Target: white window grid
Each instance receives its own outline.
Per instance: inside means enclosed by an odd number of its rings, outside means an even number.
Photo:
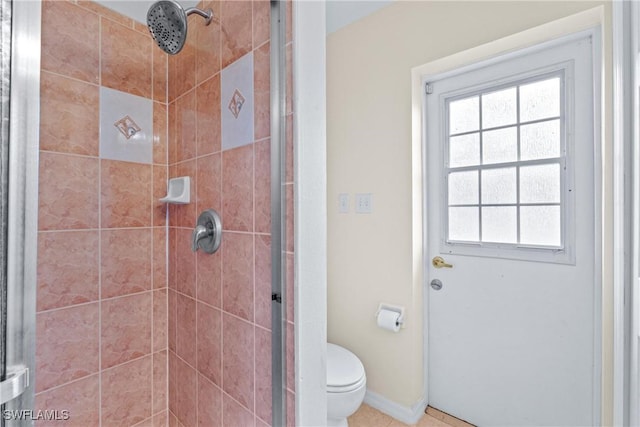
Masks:
[[[567,229],[566,228],[568,181],[567,176],[567,152],[565,70],[559,69],[554,71],[487,87],[445,98],[444,130],[446,128],[444,154],[445,158],[444,183],[445,210],[443,214],[445,234],[445,244],[450,245],[466,245],[502,249],[524,249],[545,250],[560,252],[565,249]],[[521,221],[520,208],[529,206],[560,206],[560,244],[556,246],[534,245],[521,243]],[[560,102],[559,115],[528,121],[520,121],[520,87],[527,84],[550,79],[558,76],[560,83]],[[520,203],[520,167],[559,164],[560,174],[560,202]],[[521,126],[552,121],[559,120],[560,128],[560,157],[529,160],[521,160]],[[482,241],[482,207],[515,207],[517,226],[516,243]],[[482,95],[488,94],[512,87],[516,87],[516,122],[506,125],[483,128],[482,113]],[[482,203],[482,171],[502,168],[516,168],[516,203]],[[517,161],[483,164],[483,132],[517,127]],[[449,239],[449,211],[450,207],[471,207],[478,208],[478,223],[479,231],[478,240],[469,241]],[[449,133],[449,103],[459,100],[470,98],[478,95],[479,128],[475,130],[456,133]],[[449,204],[449,186],[448,177],[452,172],[478,171],[478,204]],[[479,134],[479,165],[449,167],[450,138],[473,134]]]

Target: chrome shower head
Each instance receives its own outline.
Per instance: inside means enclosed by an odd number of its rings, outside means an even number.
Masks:
[[[211,9],[205,11],[195,8],[189,8],[184,10],[181,5],[172,0],[162,0],[153,4],[150,8],[147,14],[147,24],[150,32],[159,47],[167,53],[173,55],[179,53],[183,47],[187,36],[187,16],[193,13],[195,13],[205,18],[205,25],[209,25],[213,17],[213,13]]]

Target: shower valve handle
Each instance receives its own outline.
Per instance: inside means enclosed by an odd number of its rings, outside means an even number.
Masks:
[[[197,225],[192,234],[192,251],[195,252],[198,250],[198,246],[199,242],[203,239],[209,238],[213,233],[213,229],[209,229],[202,225]]]
[[[198,218],[197,225],[192,233],[192,243],[191,248],[194,253],[199,249],[201,249],[205,252],[211,254],[217,251],[221,242],[222,227],[220,218],[217,212],[211,209],[209,209],[202,212]]]

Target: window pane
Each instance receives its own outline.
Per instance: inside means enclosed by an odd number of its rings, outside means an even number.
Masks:
[[[513,124],[516,123],[517,118],[516,99],[516,87],[506,89],[482,95],[482,125],[483,129]]]
[[[547,165],[542,165],[521,167],[520,172],[520,203],[560,203],[560,164],[549,164]]]
[[[552,158],[560,157],[560,120],[552,120],[539,123],[521,126],[521,160],[528,160]]]
[[[560,116],[560,77],[553,78],[520,86],[520,121],[523,122]]]
[[[482,207],[482,236],[481,240],[484,242],[507,243],[517,243],[517,211],[516,207]]]
[[[522,206],[520,210],[521,243],[530,245],[561,246],[561,218],[559,206]]]
[[[468,171],[466,172],[462,172],[450,173],[448,178],[449,184],[449,198],[448,196],[449,205],[472,204],[478,204],[478,171]]]
[[[561,189],[564,178],[563,159],[566,154],[563,147],[564,109],[563,75],[537,77],[516,83],[510,83],[510,87],[494,87],[453,97],[445,100],[447,134],[445,140],[447,144],[446,173],[447,198],[446,239],[452,242],[482,242],[516,249],[518,244],[555,248],[563,246],[564,194]]]
[[[479,129],[479,99],[477,95],[473,97],[454,101],[449,104],[449,134],[451,135],[464,132],[474,131]]]
[[[453,168],[474,165],[478,165],[480,162],[479,135],[477,132],[472,134],[464,135],[450,138],[449,143],[449,167]]]
[[[509,168],[491,169],[482,171],[482,204],[489,204],[516,203],[516,168]]]
[[[449,232],[448,234],[449,240],[458,241],[479,241],[479,228],[478,207],[451,207],[449,210]]]
[[[483,146],[482,151],[484,164],[491,164],[517,161],[517,127],[511,127],[503,129],[485,132],[483,132]]]

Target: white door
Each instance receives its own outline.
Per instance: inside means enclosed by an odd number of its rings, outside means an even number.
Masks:
[[[597,271],[594,211],[599,202],[594,196],[594,94],[591,35],[531,49],[521,55],[513,55],[501,62],[430,82],[432,93],[426,96],[427,242],[429,259],[439,256],[452,267],[435,268],[430,262],[427,277],[429,405],[479,426],[584,426],[597,424],[599,385],[595,372],[599,362],[599,295],[596,291]],[[436,291],[429,283],[438,279],[443,287]]]

